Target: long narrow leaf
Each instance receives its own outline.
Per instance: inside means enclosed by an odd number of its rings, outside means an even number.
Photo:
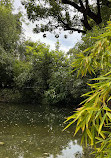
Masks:
[[[103,125],[105,121],[106,117],[106,113],[102,118],[102,120],[101,120],[98,132],[100,133]]]

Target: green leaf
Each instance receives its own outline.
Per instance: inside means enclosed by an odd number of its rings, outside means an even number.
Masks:
[[[83,53],[84,53],[92,49],[93,47],[94,46],[90,47],[84,50]]]
[[[106,113],[107,115],[110,119],[111,121],[111,113],[107,112]]]
[[[88,135],[91,140],[91,145],[93,145],[93,138],[91,133],[89,129],[86,129],[86,131]]]
[[[76,129],[74,135],[75,136],[80,129],[82,127],[79,125],[75,127],[77,128]]]
[[[97,113],[95,117],[95,121],[97,119],[101,112],[101,108]]]
[[[102,118],[102,120],[101,120],[98,132],[100,133],[103,125],[105,123],[106,115],[106,113]]]
[[[111,96],[110,96],[107,101],[107,102],[111,100]]]
[[[92,116],[93,112],[92,110],[89,115],[88,113],[88,116],[86,120],[86,128],[88,128],[88,124]]]
[[[111,111],[111,109],[110,109],[106,106],[104,106],[103,109],[107,111]]]
[[[64,131],[69,127],[76,121],[74,120],[70,122],[63,130]]]
[[[96,137],[96,139],[102,142],[103,142],[103,139],[99,137]]]

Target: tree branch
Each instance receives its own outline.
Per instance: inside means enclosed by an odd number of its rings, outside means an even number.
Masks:
[[[100,0],[97,0],[97,7],[98,11],[97,15],[100,15]]]
[[[64,4],[68,4],[72,6],[77,9],[77,10],[81,12],[81,7],[79,7],[76,3],[69,0],[62,0],[63,5]]]
[[[65,31],[68,30],[77,31],[78,33],[82,33],[86,34],[86,31],[84,30],[82,30],[75,28],[70,27],[68,23],[67,25],[61,18],[61,16],[58,16],[58,21],[60,21],[63,25]]]
[[[88,9],[89,8],[89,4],[88,0],[84,1],[86,2],[86,9]]]
[[[79,2],[81,6],[81,7],[85,9],[82,1],[80,0],[79,1]]]
[[[68,27],[70,28],[66,28],[63,30],[67,30],[76,31],[79,33],[83,33],[86,34],[86,31],[84,30],[82,30],[74,28]]]
[[[93,28],[89,25],[88,21],[87,16],[86,14],[83,14],[84,19],[80,21],[84,22],[83,23],[83,24],[87,30],[91,30]]]
[[[86,15],[88,16],[96,22],[96,24],[100,24],[102,21],[100,10],[100,0],[97,0],[97,10],[98,10],[97,14],[92,11],[91,10],[88,3],[88,0],[86,0],[86,7],[87,5],[86,10]]]

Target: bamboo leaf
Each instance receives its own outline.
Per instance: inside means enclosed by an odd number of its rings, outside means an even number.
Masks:
[[[100,133],[103,125],[105,121],[106,117],[106,113],[102,118],[102,120],[101,120],[98,132]]]
[[[111,113],[107,112],[106,113],[106,114],[110,119],[111,121]]]
[[[88,52],[86,51],[92,50],[93,46],[91,47],[90,47],[84,50],[83,53]]]
[[[80,129],[82,127],[79,125],[75,127],[77,128],[76,129],[74,135],[75,136]]]
[[[87,146],[87,134],[85,130],[85,138],[86,148]]]
[[[67,119],[63,122],[65,123],[72,119],[75,119],[76,117],[76,113],[66,118]]]
[[[96,139],[102,142],[104,141],[102,138],[98,137],[96,137]]]
[[[93,138],[91,133],[89,129],[86,129],[86,131],[88,135],[91,140],[91,145],[93,145]]]
[[[104,106],[103,109],[107,111],[111,111],[111,109],[110,109],[106,106]]]
[[[106,76],[108,75],[111,74],[111,71],[110,71],[103,76]]]
[[[70,122],[63,130],[64,131],[76,121],[74,120]]]
[[[110,96],[107,101],[107,102],[111,100],[111,96]]]
[[[86,128],[88,128],[88,124],[90,120],[93,113],[93,111],[91,111],[89,115],[88,113],[88,118],[86,120]]]
[[[85,136],[84,132],[85,134],[85,130],[82,135],[81,142],[81,144],[83,144]]]
[[[101,110],[99,110],[96,115],[95,117],[95,121],[97,119],[101,112]]]
[[[90,98],[86,101],[88,102],[94,98],[96,97],[99,92],[94,93],[91,97],[88,97]]]
[[[103,132],[101,130],[100,133],[99,133],[104,140],[105,138],[105,136]],[[97,125],[96,124],[95,127],[98,133],[99,129]]]

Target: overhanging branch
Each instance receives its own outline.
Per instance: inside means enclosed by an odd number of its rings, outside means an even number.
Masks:
[[[89,3],[88,0],[85,1],[86,5],[86,9],[90,8],[89,7]]]
[[[62,20],[61,16],[58,16],[58,21],[62,23],[64,28],[64,30],[66,30],[77,31],[78,33],[82,33],[86,34],[86,31],[84,30],[79,29],[70,27],[68,23],[66,23]]]
[[[86,34],[86,31],[84,30],[73,28],[69,27],[71,28],[67,28],[63,29],[66,30],[77,31],[78,33],[82,33]]]
[[[72,6],[78,10],[79,12],[81,9],[81,7],[76,4],[76,3],[69,0],[62,0],[63,5],[64,4],[68,4]]]
[[[100,0],[97,0],[97,5],[98,13],[96,14],[100,15]]]
[[[82,0],[79,0],[79,2],[82,8],[85,9],[83,4]]]

